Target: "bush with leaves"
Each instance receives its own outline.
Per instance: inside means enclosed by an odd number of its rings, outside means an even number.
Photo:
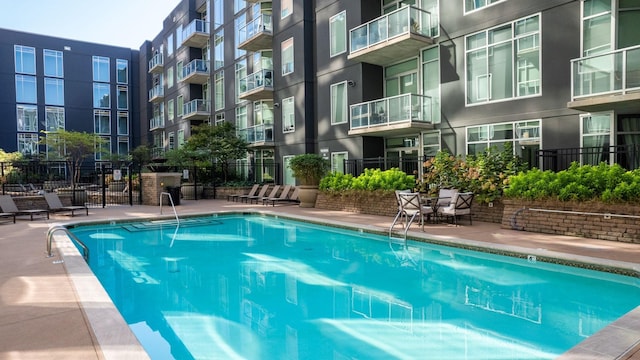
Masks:
[[[415,184],[415,177],[407,174],[397,168],[393,168],[385,171],[378,169],[365,169],[363,173],[356,178],[349,174],[344,174],[333,172],[323,178],[319,185],[319,189],[325,191],[365,190],[372,191],[378,190],[393,191],[398,190],[413,189]]]

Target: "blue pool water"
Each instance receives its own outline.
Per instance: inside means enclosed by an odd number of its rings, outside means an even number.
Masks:
[[[232,215],[185,219],[179,227],[169,222],[121,223],[79,226],[70,230],[90,248],[90,266],[152,359],[521,359],[552,359],[640,304],[639,279],[617,275],[423,243],[409,242],[407,246],[390,243],[388,237],[259,215]]]

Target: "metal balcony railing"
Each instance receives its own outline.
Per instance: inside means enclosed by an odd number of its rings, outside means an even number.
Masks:
[[[602,54],[593,55],[571,60],[572,76],[572,100],[596,95],[617,94],[624,94],[632,90],[640,90],[640,45],[638,45]]]
[[[148,63],[148,70],[151,71],[155,68],[158,67],[162,67],[163,65],[163,54],[161,53],[157,53],[159,54],[154,55]]]
[[[239,129],[236,134],[241,138],[248,142],[249,144],[267,142],[273,142],[273,124],[262,124],[256,125],[243,129]]]
[[[244,78],[239,81],[240,89],[239,93],[241,94],[249,92],[254,90],[258,88],[273,88],[273,69],[264,69],[253,73]]]
[[[183,116],[186,117],[191,114],[198,113],[202,113],[209,112],[209,107],[208,103],[201,99],[195,99],[184,104],[183,107]]]
[[[150,120],[149,126],[149,130],[153,130],[166,127],[165,126],[164,116],[156,116],[151,119]]]
[[[209,72],[207,62],[203,60],[199,59],[195,59],[190,62],[185,66],[184,65],[183,70],[182,79],[186,78],[193,74],[208,74]]]
[[[155,86],[149,90],[149,99],[151,100],[155,98],[164,97],[164,89],[162,85],[157,85]]]
[[[202,33],[209,34],[209,23],[199,19],[195,19],[189,23],[183,30],[183,39],[188,39],[193,35],[198,33]]]
[[[242,43],[256,35],[260,33],[266,33],[271,34],[273,30],[272,18],[271,14],[260,14],[260,15],[239,29],[238,34],[239,39],[238,43]]]
[[[412,94],[405,94],[351,105],[350,110],[351,129],[365,128],[370,127],[388,125],[405,122],[415,122],[432,123],[432,98],[427,96]]]

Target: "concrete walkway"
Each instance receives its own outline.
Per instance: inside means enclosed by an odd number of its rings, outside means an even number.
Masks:
[[[48,220],[20,220],[15,224],[8,223],[0,225],[0,343],[0,359],[99,359],[124,358],[139,359],[144,354],[126,326],[122,328],[122,320],[100,289],[95,289],[97,282],[83,264],[69,256],[68,241],[62,241],[56,236],[55,256],[51,258],[45,256],[46,233],[51,225],[65,223],[116,219],[149,218],[159,216],[159,207],[145,206],[121,207],[90,209],[89,216],[70,217],[54,215]],[[560,258],[572,262],[585,262],[626,269],[626,271],[640,273],[640,244],[629,244],[563,236],[555,236],[501,229],[498,224],[474,222],[472,226],[463,221],[463,225],[457,227],[445,224],[426,224],[424,234],[417,225],[409,232],[412,236],[428,238],[443,242],[462,243],[470,247],[481,246],[499,252],[516,252],[544,257]],[[393,218],[315,209],[302,209],[297,206],[271,206],[241,204],[219,200],[183,201],[177,208],[179,215],[221,211],[260,211],[354,226],[386,232]],[[561,357],[565,359],[640,359],[640,307]],[[164,215],[172,215],[171,209],[164,207]],[[102,336],[104,330],[110,335]],[[81,289],[86,286],[92,290]]]

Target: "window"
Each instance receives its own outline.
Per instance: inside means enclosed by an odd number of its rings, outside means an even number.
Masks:
[[[281,0],[281,19],[283,19],[287,17],[292,14],[293,8],[293,1],[291,0]]]
[[[245,0],[234,0],[234,14],[236,14],[242,10],[246,7],[246,3]]]
[[[93,83],[93,108],[110,108],[110,85],[98,83]]]
[[[344,174],[345,172],[345,168],[344,164],[345,160],[348,160],[348,153],[346,152],[332,152],[331,155],[331,171],[334,172]]]
[[[219,27],[223,25],[224,21],[224,0],[213,0],[213,23],[214,29]]]
[[[611,21],[612,9],[610,0],[587,0],[582,2],[583,7],[582,11],[583,33],[583,56],[595,55],[609,52],[612,48],[612,36]]]
[[[45,130],[50,132],[65,128],[65,113],[64,108],[54,107],[45,107]]]
[[[469,12],[483,8],[500,2],[505,1],[506,0],[465,0],[465,12]]]
[[[247,76],[247,63],[246,59],[242,59],[235,64],[235,102],[238,103],[242,101],[238,98],[240,93],[246,91],[246,83],[245,83]]]
[[[61,51],[58,51],[45,49],[43,50],[44,68],[44,75],[48,77],[64,77],[63,68],[63,55]]]
[[[436,46],[425,50],[422,53],[422,95],[429,97],[424,100],[430,105],[425,106],[423,117],[426,119],[430,119],[432,123],[436,124],[441,122],[440,89],[440,65],[439,56],[440,48]]]
[[[338,14],[330,18],[329,22],[330,40],[330,56],[332,57],[342,53],[346,52],[347,42],[346,13],[347,12],[343,11]]]
[[[612,129],[612,119],[613,117],[611,113],[594,113],[581,116],[581,147],[586,148],[591,148],[582,155],[581,164],[597,165],[603,161],[610,163],[609,154],[608,150],[611,143]]]
[[[214,110],[216,111],[224,109],[224,71],[219,71],[214,76]]]
[[[118,137],[118,154],[122,156],[125,156],[129,154],[129,138],[127,137]]]
[[[184,70],[183,63],[182,61],[178,61],[176,64],[176,76],[178,81],[181,81],[183,77],[184,73],[183,75]]]
[[[108,57],[93,56],[93,81],[102,82],[110,82],[110,69],[109,71],[110,61]]]
[[[540,15],[536,15],[465,37],[466,66],[466,81],[467,105],[490,102],[540,94],[541,89],[540,82],[541,78],[540,63]]]
[[[97,161],[107,160],[107,158],[111,153],[110,148],[111,150],[111,141],[110,137],[101,137],[103,143],[97,144],[96,143],[94,158]]]
[[[102,110],[94,110],[94,132],[97,134],[111,134],[110,128],[111,130],[110,123],[110,111]]]
[[[18,141],[18,151],[25,155],[34,155],[38,154],[38,134],[28,133],[17,133]]]
[[[170,150],[175,149],[175,133],[173,132],[169,132],[168,135],[168,149]]]
[[[124,110],[128,109],[128,87],[126,86],[118,86],[117,89],[117,108],[120,110]]]
[[[167,72],[166,79],[167,88],[169,88],[173,87],[174,83],[174,67],[172,66],[167,68]]]
[[[236,108],[236,122],[235,126],[237,131],[247,129],[248,125],[247,114],[247,106],[240,106]]]
[[[117,59],[116,62],[117,83],[122,84],[127,84],[128,82],[128,61],[123,59]]]
[[[38,130],[37,107],[34,105],[17,105],[17,130],[27,132],[37,132]]]
[[[428,159],[436,156],[438,152],[441,148],[440,137],[440,131],[429,131],[431,132],[426,132],[422,134],[423,142],[423,156]]]
[[[246,12],[239,15],[234,21],[235,37],[235,44],[234,48],[235,52],[235,58],[238,58],[246,54],[246,51],[238,48],[240,41],[241,41],[240,30],[242,28],[246,25]]]
[[[332,84],[330,88],[331,108],[331,124],[341,124],[347,122],[347,81],[335,84]]]
[[[293,177],[293,172],[289,164],[290,164],[291,159],[295,156],[291,155],[287,155],[289,156],[283,156],[283,177],[284,181],[283,182],[284,184],[295,185],[296,181],[294,175]]]
[[[176,29],[176,33],[175,37],[176,43],[175,42],[177,48],[178,47],[182,45],[183,39],[183,29],[182,25],[178,25]]]
[[[540,120],[529,120],[510,123],[501,123],[467,127],[466,131],[467,147],[467,155],[477,155],[494,146],[500,150],[504,149],[505,144],[509,143],[514,150],[514,154],[521,155],[523,147],[530,146],[538,147],[540,143]]]
[[[15,67],[15,73],[30,74],[35,75],[36,71],[35,48],[18,45],[14,45]]]
[[[289,38],[281,43],[281,51],[282,71],[282,75],[286,75],[294,71],[294,47],[293,38]]]
[[[184,103],[183,96],[181,95],[179,95],[176,100],[176,104],[177,116],[181,117],[182,115],[183,117],[183,107]]]
[[[167,40],[167,55],[170,56],[173,54],[174,50],[174,36],[172,33],[168,35]]]
[[[295,115],[294,98],[290,97],[282,100],[282,117],[283,133],[291,132],[295,131]]]
[[[34,76],[20,75],[16,75],[16,102],[21,103],[37,103],[36,79]]]
[[[64,106],[64,80],[55,78],[44,78],[45,92],[45,103],[48,105],[57,105]]]
[[[221,29],[214,34],[214,70],[221,69],[224,65],[224,31],[225,30]]]
[[[225,121],[225,117],[224,113],[218,113],[216,114],[215,115],[215,126],[220,125]]]
[[[168,119],[169,121],[173,121],[175,116],[174,100],[173,99],[169,99],[167,103],[167,109],[168,115],[167,113]]]
[[[184,131],[183,129],[179,129],[177,132],[178,147],[182,147],[185,143],[185,138]]]
[[[126,112],[118,112],[117,116],[117,134],[120,135],[129,135],[129,114]]]

